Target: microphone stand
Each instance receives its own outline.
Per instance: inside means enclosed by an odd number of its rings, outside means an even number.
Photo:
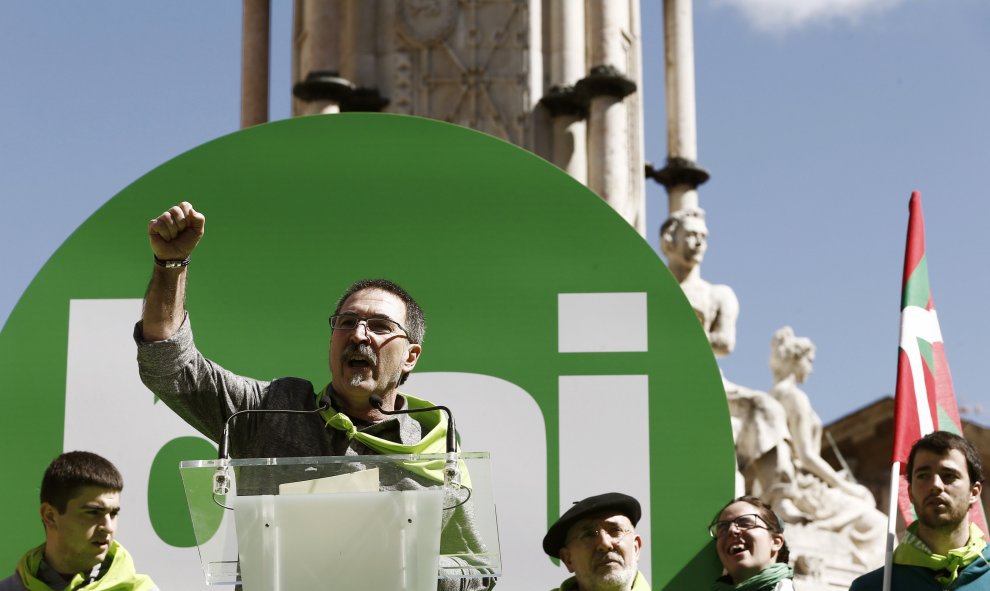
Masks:
[[[230,459],[229,448],[229,439],[232,421],[236,416],[253,413],[300,414],[310,414],[322,412],[328,408],[329,402],[313,410],[264,409],[246,409],[232,413],[225,421],[218,447],[218,458],[219,464],[213,476],[213,496],[226,496],[230,491],[232,479],[229,473],[229,463]]]

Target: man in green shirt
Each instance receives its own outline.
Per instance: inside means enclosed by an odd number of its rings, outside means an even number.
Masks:
[[[575,503],[551,526],[543,540],[543,549],[549,556],[560,559],[574,576],[564,581],[556,591],[650,591],[650,585],[638,570],[638,563],[643,541],[634,529],[641,516],[641,509],[637,499],[624,494],[613,492],[590,497]]]

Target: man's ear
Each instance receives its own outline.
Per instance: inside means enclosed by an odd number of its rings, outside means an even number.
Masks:
[[[575,572],[574,566],[571,557],[570,552],[568,548],[564,547],[565,548],[561,548],[559,553],[561,561],[565,566],[570,573]]]
[[[980,500],[982,489],[982,482],[976,482],[972,484],[971,490],[970,501],[970,505],[977,502],[980,502]]]
[[[403,371],[407,373],[411,372],[415,366],[421,353],[422,349],[421,345],[417,344],[409,344],[407,351],[407,355],[403,363]]]
[[[42,502],[40,509],[40,513],[42,521],[46,529],[50,528],[55,529],[56,527],[56,523],[55,516],[59,513],[55,507],[47,502]]]

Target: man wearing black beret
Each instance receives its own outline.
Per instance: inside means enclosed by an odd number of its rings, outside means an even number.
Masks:
[[[634,529],[641,516],[641,509],[637,499],[624,494],[613,492],[590,497],[575,503],[551,526],[543,540],[543,549],[549,556],[560,559],[574,576],[564,581],[556,591],[650,591],[650,585],[638,570],[638,562],[643,541]]]

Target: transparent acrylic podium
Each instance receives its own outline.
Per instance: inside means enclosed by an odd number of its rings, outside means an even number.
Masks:
[[[184,461],[179,465],[206,584],[225,586],[240,585],[243,591],[299,591],[321,588],[435,591],[438,578],[498,577],[502,572],[489,455],[485,453],[459,453],[454,486],[443,485],[444,454],[306,457]]]

